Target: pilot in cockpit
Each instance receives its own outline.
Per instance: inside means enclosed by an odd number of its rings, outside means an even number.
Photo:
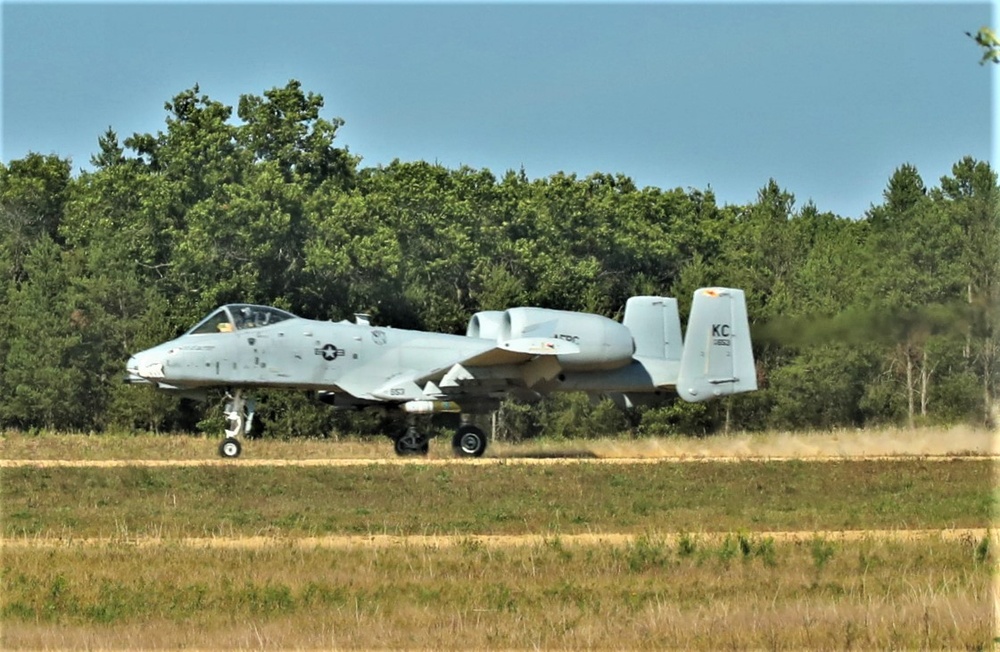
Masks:
[[[244,307],[237,312],[235,317],[238,330],[254,328],[255,326],[252,313],[250,308]]]

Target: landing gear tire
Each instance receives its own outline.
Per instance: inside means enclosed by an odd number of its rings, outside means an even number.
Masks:
[[[220,457],[233,459],[239,457],[241,450],[241,444],[236,438],[230,437],[226,437],[220,445],[219,448]]]
[[[429,443],[428,438],[422,435],[414,428],[410,427],[401,435],[394,439],[394,448],[397,455],[402,456],[427,456],[429,449]]]
[[[244,399],[241,390],[237,389],[231,394],[227,394],[227,402],[224,408],[224,412],[226,420],[226,426],[224,430],[225,437],[218,450],[221,457],[231,459],[239,457],[241,450],[241,444],[238,438],[247,436],[251,430],[254,421],[255,407],[254,401]]]
[[[454,436],[452,442],[453,450],[456,455],[462,457],[481,457],[484,453],[487,447],[487,439],[483,431],[475,425],[467,424],[459,427]]]

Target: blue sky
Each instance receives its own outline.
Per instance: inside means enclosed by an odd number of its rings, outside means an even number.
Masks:
[[[999,21],[991,4],[738,3],[372,4],[170,3],[4,3],[2,7],[2,161],[8,162],[32,151],[72,158],[75,169],[86,168],[101,133],[110,125],[122,136],[165,129],[164,102],[197,83],[205,95],[234,106],[241,94],[260,94],[293,78],[326,99],[325,117],[345,119],[338,140],[371,167],[399,158],[491,169],[497,176],[522,166],[532,179],[560,171],[585,176],[596,171],[629,175],[639,186],[712,188],[721,203],[751,203],[770,177],[796,196],[799,207],[811,199],[819,208],[855,218],[880,201],[890,174],[902,163],[915,164],[930,187],[965,154],[989,161],[1000,103],[997,99],[998,66],[978,66],[979,50],[963,33]]]

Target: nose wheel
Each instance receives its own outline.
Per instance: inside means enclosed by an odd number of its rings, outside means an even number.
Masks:
[[[241,390],[235,390],[234,394],[227,394],[227,400],[224,410],[226,419],[225,438],[219,447],[219,455],[224,458],[237,458],[241,453],[242,447],[238,438],[246,436],[251,430],[255,412],[255,401],[243,399]]]
[[[235,458],[239,456],[241,452],[241,445],[238,439],[227,436],[219,446],[219,453],[222,458]]]

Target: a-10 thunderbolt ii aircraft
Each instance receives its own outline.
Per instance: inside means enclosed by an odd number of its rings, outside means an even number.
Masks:
[[[624,406],[676,395],[693,402],[757,389],[757,382],[744,295],[742,290],[718,287],[698,289],[694,294],[686,337],[683,343],[677,302],[674,298],[641,296],[628,299],[622,323],[599,315],[529,307],[475,313],[464,336],[372,326],[363,315],[353,323],[308,320],[273,307],[233,303],[217,309],[182,336],[134,355],[128,362],[126,380],[190,396],[204,395],[207,389],[222,388],[228,392],[226,437],[218,449],[223,458],[240,456],[240,438],[251,430],[254,403],[244,397],[244,391],[260,388],[315,390],[320,400],[337,408],[394,407],[411,416],[404,431],[391,434],[398,455],[427,454],[429,436],[419,428],[416,416],[444,412],[462,412],[462,424],[453,435],[453,450],[460,456],[481,456],[487,447],[487,436],[469,418],[495,410],[505,395],[531,401],[554,391],[578,391],[607,396]]]

